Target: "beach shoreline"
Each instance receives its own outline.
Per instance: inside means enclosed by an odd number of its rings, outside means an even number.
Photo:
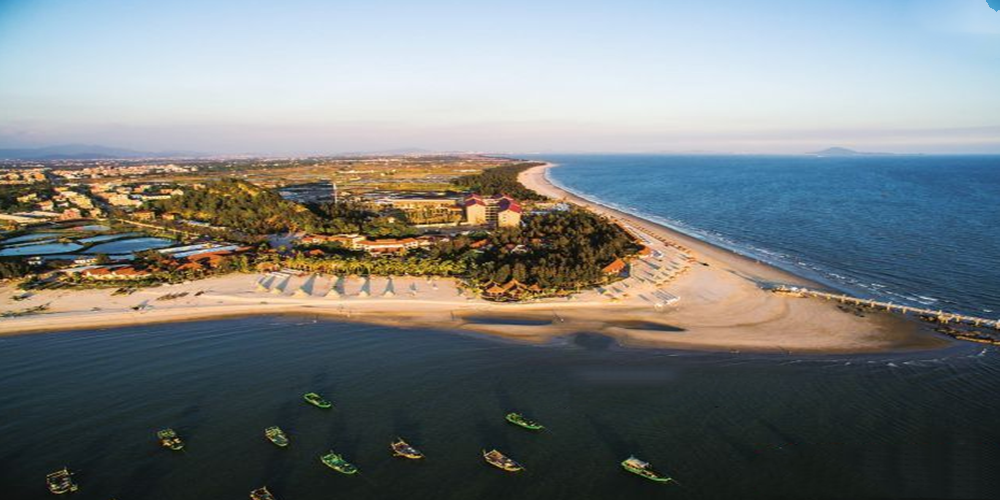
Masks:
[[[781,296],[760,288],[763,283],[818,287],[814,282],[642,218],[579,197],[552,184],[544,174],[553,164],[548,163],[524,171],[518,179],[527,187],[553,199],[567,201],[616,220],[651,248],[653,255],[633,260],[631,276],[611,285],[577,293],[569,298],[554,298],[515,303],[493,303],[468,294],[455,279],[423,277],[370,277],[302,275],[295,273],[233,274],[184,283],[143,289],[126,296],[114,296],[111,289],[40,291],[17,303],[9,298],[0,305],[0,311],[13,311],[48,304],[49,310],[40,314],[0,319],[0,336],[80,329],[100,329],[150,324],[265,315],[301,315],[406,328],[415,327],[476,332],[529,342],[543,342],[577,333],[599,333],[627,346],[716,351],[743,351],[789,353],[859,353],[944,347],[951,342],[911,319],[885,313],[849,311],[830,302]],[[0,294],[10,297],[17,291],[8,285],[0,286]]]
[[[624,221],[650,229],[662,235],[666,238],[680,243],[695,250],[710,259],[714,257],[727,261],[748,274],[769,282],[827,290],[832,288],[812,279],[744,255],[736,251],[696,237],[677,229],[651,219],[640,216],[581,195],[556,184],[548,175],[549,170],[559,167],[557,163],[548,162],[528,170],[521,174],[519,181],[527,187],[548,197],[567,200],[577,205],[583,206],[596,213],[608,216],[614,220]]]

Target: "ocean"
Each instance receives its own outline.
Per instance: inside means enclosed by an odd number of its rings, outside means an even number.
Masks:
[[[724,354],[619,348],[607,338],[584,334],[546,345],[528,345],[463,333],[342,323],[302,316],[280,316],[0,337],[0,496],[6,500],[52,499],[43,482],[46,473],[68,465],[81,487],[72,499],[165,500],[246,499],[250,490],[266,485],[281,500],[362,499],[546,499],[996,498],[1000,487],[1000,398],[1000,349],[962,342],[940,351],[843,356]],[[676,484],[656,484],[623,471],[618,462],[633,454],[676,478]],[[480,451],[495,447],[525,465],[526,471],[512,475],[486,465]],[[318,458],[332,448],[361,469],[357,476],[344,476],[325,467]],[[427,454],[419,463],[390,456],[389,443],[399,435]],[[156,430],[172,426],[187,443],[182,453],[159,447]],[[547,426],[536,434],[506,423],[504,414],[517,410]],[[290,437],[290,447],[280,449],[264,439],[264,427],[280,425]],[[331,411],[306,405],[302,393],[316,391],[335,403]]]
[[[561,165],[548,171],[551,181],[578,194],[639,215],[852,294],[916,306],[995,318],[1000,316],[1000,156],[859,156],[855,157],[646,155],[546,155],[538,157]]]

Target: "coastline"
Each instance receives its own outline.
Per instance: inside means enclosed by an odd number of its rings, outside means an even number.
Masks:
[[[714,260],[727,262],[732,267],[764,281],[827,290],[831,287],[792,272],[747,256],[730,249],[691,235],[677,229],[651,219],[636,215],[589,198],[558,185],[548,176],[548,171],[560,165],[547,162],[545,164],[525,171],[519,180],[529,188],[552,198],[564,199],[616,220],[625,221],[633,225],[648,229],[698,252],[708,262]]]
[[[543,342],[577,333],[604,334],[627,346],[724,351],[828,354],[940,348],[951,343],[914,320],[877,312],[846,311],[829,302],[781,296],[761,289],[762,282],[815,287],[821,286],[806,279],[679,232],[662,225],[583,198],[553,185],[545,176],[549,163],[523,171],[519,179],[525,186],[551,198],[565,200],[616,220],[648,245],[655,256],[635,260],[632,276],[615,284],[577,293],[572,298],[548,299],[519,303],[494,303],[466,295],[454,279],[416,277],[341,277],[272,273],[264,275],[233,274],[180,284],[143,289],[126,296],[113,296],[111,289],[40,291],[23,301],[13,302],[11,286],[0,286],[0,293],[7,297],[0,305],[0,311],[11,311],[49,304],[49,310],[42,314],[0,319],[0,336],[79,329],[98,329],[159,323],[265,315],[293,314],[391,326],[470,331],[530,342]],[[181,299],[169,300],[161,298],[169,294],[187,294]],[[340,293],[327,294],[332,287]]]

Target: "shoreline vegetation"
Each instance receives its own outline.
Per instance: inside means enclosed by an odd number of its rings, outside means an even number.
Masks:
[[[583,269],[579,286],[563,283],[552,285],[573,288],[570,294],[539,294],[540,298],[508,303],[485,300],[479,292],[510,277],[538,284],[544,269],[563,269],[549,261],[518,267],[525,241],[546,239],[540,228],[493,232],[486,237],[498,254],[489,256],[490,263],[501,263],[464,282],[448,276],[383,276],[322,273],[331,269],[275,266],[255,272],[238,272],[119,293],[112,288],[37,290],[25,299],[0,304],[0,311],[17,311],[47,303],[45,314],[30,314],[0,319],[0,335],[98,328],[257,315],[294,314],[397,326],[471,331],[532,342],[543,342],[575,333],[600,333],[624,345],[737,352],[744,351],[787,353],[856,353],[906,349],[933,349],[950,343],[917,320],[860,308],[848,309],[831,302],[790,297],[765,291],[764,284],[820,288],[816,283],[672,230],[662,225],[586,200],[553,185],[544,173],[555,165],[547,163],[517,170],[518,187],[557,202],[578,218],[571,227],[557,227],[557,231],[571,231],[597,216],[612,220],[629,241],[616,242],[617,235],[609,234],[604,240],[616,254],[641,251],[645,254],[629,259],[631,271],[625,279],[600,281]],[[508,178],[490,176],[457,180],[456,184],[483,191],[511,189]],[[574,258],[588,251],[569,239],[558,246]],[[4,284],[2,292],[19,293],[12,287]]]

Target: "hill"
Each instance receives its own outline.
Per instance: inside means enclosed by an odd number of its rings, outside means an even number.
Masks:
[[[819,151],[807,153],[808,154],[820,156],[861,156],[884,155],[890,155],[893,153],[875,152],[859,152],[851,149],[840,147],[832,147]]]

